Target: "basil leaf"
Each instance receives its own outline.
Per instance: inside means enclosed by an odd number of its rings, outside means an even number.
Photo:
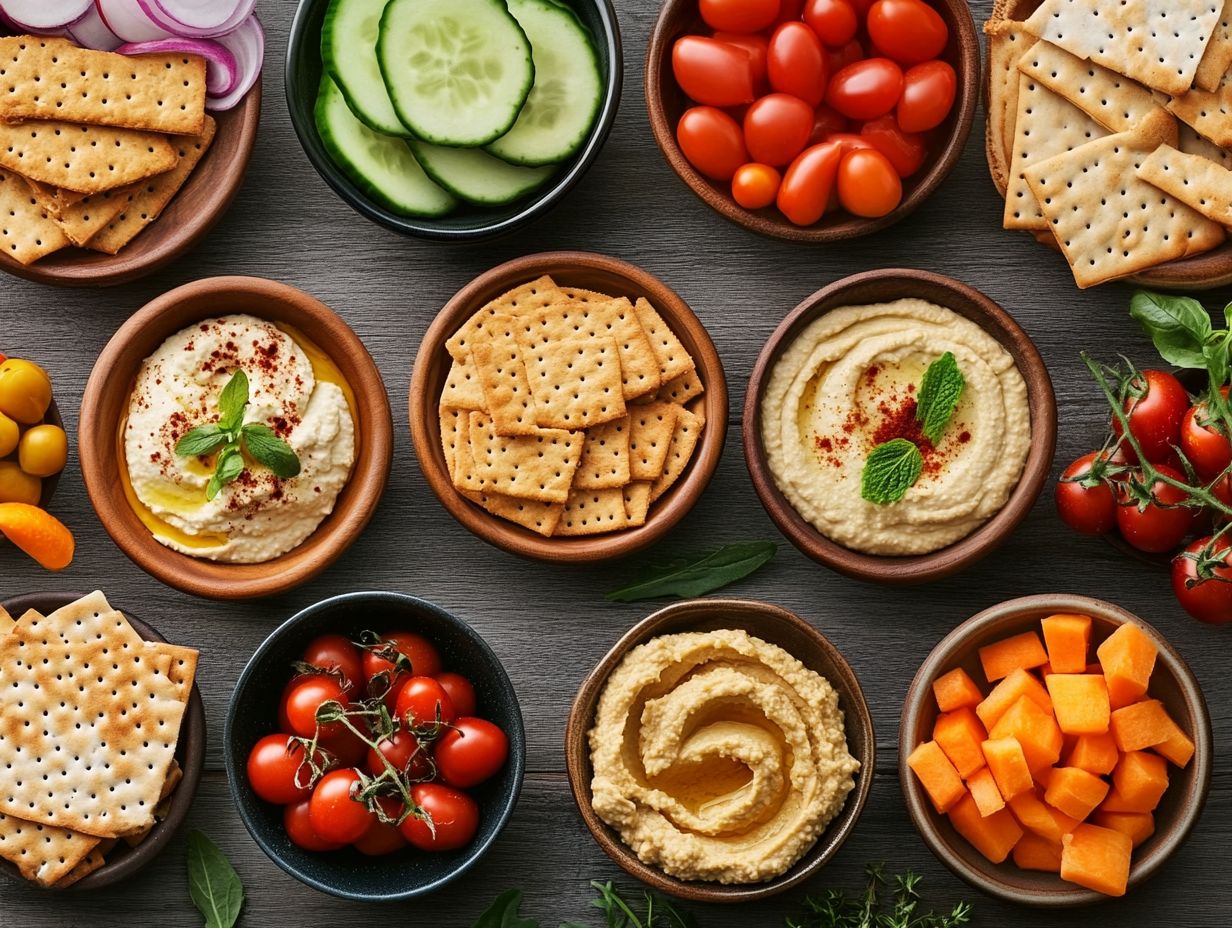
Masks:
[[[532,919],[520,917],[519,910],[523,894],[520,890],[508,890],[497,897],[491,906],[480,915],[472,928],[540,928],[540,922]]]
[[[1212,331],[1211,319],[1201,304],[1193,298],[1137,290],[1131,298],[1130,315],[1141,324],[1162,357],[1167,361],[1179,367],[1202,369],[1207,366],[1203,348]]]
[[[903,438],[897,438],[875,447],[866,461],[861,477],[861,496],[867,501],[881,505],[893,503],[902,499],[910,487],[918,480],[923,468],[922,455],[915,444]]]
[[[188,876],[190,896],[195,906],[205,918],[205,928],[232,928],[238,919],[244,900],[244,889],[239,877],[230,863],[216,845],[200,831],[192,831],[188,838]]]
[[[1227,383],[1229,372],[1229,354],[1228,333],[1223,331],[1203,346],[1203,355],[1212,385],[1222,385]]]
[[[232,432],[238,428],[242,422],[245,408],[249,401],[249,382],[244,370],[238,369],[222,390],[219,399],[220,420],[219,425],[222,430]]]
[[[237,478],[245,469],[243,457],[238,447],[230,443],[221,453],[217,462],[215,471],[207,485],[206,494],[206,500],[212,500],[217,496],[223,486]]]
[[[197,456],[208,455],[226,443],[227,437],[218,425],[211,424],[196,427],[184,435],[177,443],[174,450],[177,455],[186,456]]]
[[[290,445],[278,437],[268,426],[258,423],[251,423],[244,426],[242,432],[244,444],[248,452],[255,460],[268,468],[279,478],[289,478],[297,476],[301,470],[301,462]]]
[[[965,378],[959,369],[954,355],[947,350],[940,358],[929,365],[922,379],[917,402],[916,417],[921,424],[923,433],[934,445],[938,442],[953,414],[965,386]]]
[[[679,561],[650,571],[640,580],[630,585],[607,593],[606,598],[611,601],[629,602],[666,596],[693,597],[702,595],[746,577],[771,560],[779,547],[775,542],[756,541],[729,544],[691,560]]]

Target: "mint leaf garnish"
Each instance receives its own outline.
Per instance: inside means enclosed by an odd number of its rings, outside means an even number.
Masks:
[[[901,500],[922,473],[923,463],[922,455],[916,445],[907,439],[896,438],[873,449],[866,461],[861,477],[861,495],[865,500],[880,505],[890,504]]]
[[[927,368],[920,385],[916,416],[925,437],[935,444],[939,441],[955,410],[965,386],[965,380],[952,353],[947,351]]]

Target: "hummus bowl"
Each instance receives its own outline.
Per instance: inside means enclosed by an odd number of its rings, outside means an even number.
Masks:
[[[1155,832],[1135,849],[1128,882],[1129,891],[1152,876],[1183,843],[1201,815],[1209,787],[1214,757],[1210,718],[1201,689],[1185,661],[1155,628],[1121,607],[1089,597],[1064,594],[1038,594],[997,603],[960,624],[936,646],[922,664],[907,693],[899,724],[900,783],[911,819],[927,846],[952,872],[980,890],[1015,903],[1048,908],[1081,906],[1105,900],[1109,897],[1063,880],[1055,873],[1021,870],[1010,860],[994,865],[955,831],[947,816],[939,815],[920,782],[907,766],[906,758],[915,745],[930,738],[938,711],[931,684],[941,675],[959,666],[975,679],[983,679],[978,648],[1019,633],[1039,629],[1040,620],[1054,614],[1078,614],[1092,617],[1091,652],[1123,623],[1137,624],[1158,650],[1149,692],[1194,741],[1194,757],[1184,769],[1169,767],[1171,781],[1155,814]]]
[[[857,677],[833,644],[805,620],[781,607],[753,601],[699,598],[674,604],[649,616],[621,638],[582,683],[572,706],[565,734],[566,762],[571,789],[585,824],[602,849],[629,874],[663,892],[695,901],[737,903],[773,896],[811,877],[831,859],[854,829],[871,790],[875,766],[875,738],[870,715]],[[643,707],[640,750],[605,743],[591,732],[623,697],[609,693],[609,681],[644,676],[625,659],[654,661],[653,642],[692,641],[701,642],[694,656],[709,653],[711,639],[726,654],[729,642],[742,656],[685,672],[684,682],[651,703],[641,690],[633,695],[631,706]],[[639,754],[663,753],[654,791],[669,796],[676,811],[648,811],[645,823],[623,828],[644,844],[641,857],[597,811],[595,757]],[[795,694],[820,712],[811,722],[834,723],[841,713],[842,731],[821,735],[806,723],[810,757],[823,758],[821,782],[795,782],[809,763],[798,761],[798,743],[789,770],[771,761],[784,750],[765,750],[768,740],[798,726],[772,705],[788,680]],[[745,698],[727,694],[743,708],[730,719],[714,716],[683,743],[668,716],[679,708],[691,717],[710,710],[681,691],[691,687],[707,690],[711,684],[749,689]],[[674,856],[716,867],[715,879],[683,879],[642,858],[665,861]],[[717,872],[755,857],[759,865],[781,848],[783,866],[773,877],[765,870],[727,875]],[[723,847],[725,829],[735,837],[758,832],[751,840],[764,843],[755,854]],[[825,796],[824,822],[804,820],[802,795]],[[801,695],[795,683],[812,678],[819,689],[814,703]],[[710,784],[705,796],[692,795],[686,786],[700,777]],[[663,732],[648,734],[648,718],[662,710]],[[709,811],[718,816],[715,821],[679,824]],[[802,816],[795,830],[775,818]],[[753,816],[759,824],[745,830],[736,820]],[[846,741],[846,750],[831,751],[836,739]],[[684,666],[674,664],[662,673],[667,678]],[[742,809],[738,801],[746,797],[754,808]],[[723,879],[759,879],[755,882],[719,882]],[[679,856],[669,847],[679,836]],[[793,840],[801,828],[807,832],[801,842]],[[635,723],[629,714],[624,737]]]
[[[1056,407],[1050,379],[1036,348],[1012,317],[985,295],[951,278],[920,270],[890,269],[863,273],[833,283],[807,298],[783,320],[761,351],[747,390],[742,427],[746,462],[758,496],[777,527],[803,553],[838,572],[869,581],[902,584],[936,580],[962,570],[997,548],[1026,516],[1044,485],[1056,445]],[[900,446],[915,455],[915,475],[897,487],[899,495],[881,499],[868,480],[873,445],[878,452]],[[926,380],[947,360],[958,371],[958,390],[938,433],[917,420],[916,411],[928,405]]]
[[[201,280],[166,293],[139,310],[118,330],[99,357],[83,395],[78,440],[83,477],[91,502],[108,533],[130,560],[164,583],[194,595],[220,599],[252,599],[284,592],[313,577],[336,560],[362,532],[380,500],[391,465],[393,422],[380,373],[357,335],[328,307],[294,287],[258,278],[224,277]],[[138,444],[133,435],[150,440],[147,418],[175,431],[172,439],[212,418],[221,396],[188,394],[203,384],[217,386],[220,378],[202,373],[213,356],[223,357],[215,371],[246,366],[249,354],[265,366],[253,370],[251,407],[266,419],[284,385],[269,372],[288,371],[287,393],[304,378],[314,383],[312,402],[301,402],[290,424],[272,420],[303,459],[302,476],[319,476],[319,481],[280,481],[250,463],[213,498],[203,478],[221,469],[227,450],[208,457],[184,457],[178,446]],[[323,387],[346,400],[335,418],[350,425],[342,433],[322,427],[315,400]],[[212,339],[226,339],[216,322],[222,316],[250,321],[239,350],[247,359],[232,366],[237,346],[222,340],[211,353]],[[282,364],[274,343],[257,345],[260,330],[294,343],[292,357]],[[190,366],[179,372],[167,357],[172,345]],[[335,461],[328,451],[344,439],[346,454]],[[246,553],[227,554],[241,539],[251,546]],[[176,483],[161,482],[172,460]],[[254,493],[252,508],[241,508],[244,493]],[[234,531],[217,528],[233,515]],[[172,385],[163,397],[152,385]],[[254,444],[246,437],[243,451],[250,453]],[[193,487],[181,470],[202,485]],[[318,501],[303,498],[319,492]]]

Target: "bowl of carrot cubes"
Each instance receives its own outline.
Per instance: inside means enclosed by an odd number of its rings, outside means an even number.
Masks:
[[[1046,907],[1080,906],[1121,894],[1150,877],[1184,841],[1201,814],[1209,786],[1213,757],[1210,718],[1197,681],[1181,656],[1148,623],[1115,605],[1087,597],[1049,594],[1014,599],[989,608],[958,626],[930,653],[910,686],[900,724],[900,780],[911,818],[932,852],[961,878],[988,893],[1018,903]]]

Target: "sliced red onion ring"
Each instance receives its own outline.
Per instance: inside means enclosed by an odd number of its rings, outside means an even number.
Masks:
[[[96,9],[108,30],[124,42],[131,43],[144,42],[177,37],[177,33],[163,28],[150,19],[142,9],[137,0],[94,0]]]
[[[262,70],[265,43],[264,32],[255,14],[245,19],[236,29],[224,36],[219,37],[215,40],[231,52],[237,64],[238,78],[235,87],[226,95],[212,95],[207,98],[207,108],[216,111],[225,111],[234,107],[254,85]]]
[[[90,10],[91,0],[0,0],[0,11],[11,25],[18,29],[45,34],[51,31],[62,30],[83,17]]]
[[[239,70],[235,57],[230,50],[216,41],[191,38],[174,38],[146,42],[125,44],[116,49],[119,54],[134,55],[168,53],[185,53],[203,56],[207,61],[206,84],[207,96],[226,96],[234,90],[239,79]]]
[[[122,40],[109,29],[95,6],[91,5],[86,14],[68,30],[69,36],[81,47],[107,51],[113,51],[122,44]]]
[[[256,0],[137,0],[148,17],[163,28],[186,37],[213,38],[232,32],[254,12]]]

